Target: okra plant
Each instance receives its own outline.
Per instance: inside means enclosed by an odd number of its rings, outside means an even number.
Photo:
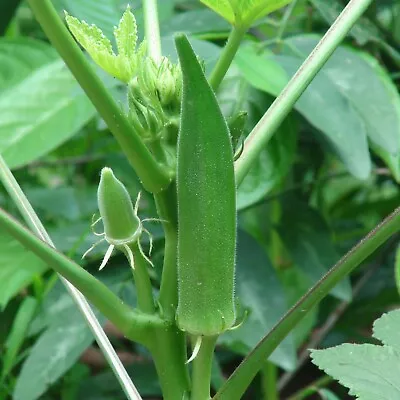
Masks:
[[[264,251],[242,229],[259,223],[260,216],[248,216],[245,210],[258,204],[265,196],[246,199],[246,188],[257,178],[253,168],[266,161],[275,168],[265,147],[274,143],[276,132],[296,105],[301,112],[306,108],[303,93],[373,0],[351,0],[319,43],[313,39],[316,46],[291,79],[285,79],[282,66],[279,79],[259,80],[253,85],[277,97],[255,125],[251,110],[238,102],[227,111],[224,102],[225,86],[238,69],[247,77],[249,64],[257,71],[261,48],[250,44],[251,29],[269,18],[271,13],[280,12],[286,25],[301,2],[294,0],[200,0],[209,11],[218,14],[232,29],[213,68],[196,50],[196,40],[176,31],[173,38],[175,50],[163,53],[164,43],[160,42],[157,0],[143,0],[144,35],[139,34],[135,7],[127,5],[116,27],[107,29],[112,38],[89,20],[81,20],[70,11],[59,17],[50,0],[28,0],[33,14],[116,140],[138,183],[136,191],[130,190],[128,174],[118,174],[118,162],[101,165],[98,171],[97,212],[86,226],[99,238],[87,247],[79,264],[54,249],[47,233],[3,160],[0,177],[30,229],[24,226],[0,209],[0,231],[11,236],[37,260],[46,264],[63,278],[92,331],[128,399],[139,399],[140,395],[95,317],[88,301],[128,340],[136,343],[144,354],[151,354],[163,398],[167,400],[242,399],[259,371],[264,382],[263,399],[278,399],[276,356],[281,344],[299,334],[298,326],[320,301],[330,293],[348,302],[349,274],[400,229],[400,212],[397,208],[318,280],[290,310],[267,331],[255,334],[258,341],[226,380],[215,385],[216,347],[228,346],[243,355],[243,344],[238,337],[259,310],[250,310],[242,296],[252,288],[243,289],[243,267],[252,269],[252,259]],[[265,247],[271,258],[280,258],[296,211],[306,218],[312,211],[293,204],[288,193],[280,207],[267,209],[282,239],[273,238]],[[123,300],[101,281],[106,274],[113,275],[114,259],[123,260],[124,271],[133,277],[137,305]],[[369,125],[371,148],[396,171],[394,155],[386,150],[380,137],[371,132],[378,127]],[[0,384],[4,383],[21,345],[14,334],[14,349],[6,353]],[[367,161],[361,170],[351,162],[351,151],[341,151],[339,155],[356,177],[365,178],[370,167]],[[329,373],[341,377],[322,351],[313,351],[313,361]],[[27,330],[39,307],[29,296],[23,308],[30,318],[22,329]],[[281,49],[283,29],[276,43],[284,67],[294,56]],[[362,399],[369,399],[363,390],[354,389],[351,377],[340,380]],[[273,294],[264,293],[270,312],[275,314]],[[25,400],[22,387],[17,383],[14,398]],[[101,273],[85,270],[86,262],[95,263]],[[250,250],[244,259],[238,248],[248,242]],[[260,275],[278,282],[274,269]],[[343,138],[332,134],[331,141],[335,148]],[[366,57],[357,59],[366,68],[372,61]],[[288,250],[296,260],[299,249],[294,247]],[[345,92],[349,83],[343,78],[341,90]],[[290,147],[290,137],[278,145]],[[317,226],[322,231],[327,227],[318,219]],[[39,389],[32,399],[44,393]],[[334,76],[334,68],[325,73]],[[372,351],[368,356],[374,362]]]

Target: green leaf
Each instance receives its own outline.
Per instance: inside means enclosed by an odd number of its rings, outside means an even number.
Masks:
[[[243,355],[247,354],[274,325],[287,310],[286,299],[281,285],[266,253],[254,239],[243,231],[239,231],[238,241],[236,277],[237,295],[241,303],[250,313],[240,328],[224,333],[218,342]],[[270,360],[286,370],[291,370],[295,368],[296,358],[293,339],[290,335],[270,356]]]
[[[364,46],[366,44],[370,41],[375,41],[378,36],[379,38],[380,34],[378,28],[368,19],[362,16],[351,30],[349,34],[351,36],[355,39],[360,46]],[[311,0],[312,5],[314,6],[330,26],[337,18],[343,10],[343,4],[336,0],[332,0],[328,2],[324,0]]]
[[[278,131],[271,139],[256,161],[240,186],[237,193],[237,210],[249,207],[263,198],[277,186],[281,183],[290,170],[295,156],[297,145],[297,125],[293,117],[289,116],[284,122]],[[245,134],[248,134],[251,130],[261,118],[272,102],[270,96],[258,91],[251,87],[241,75],[237,67],[233,66],[228,72],[218,91],[218,97],[221,108],[227,118],[241,111],[246,111],[248,116]]]
[[[78,42],[84,47],[93,58],[97,57],[99,58],[101,57],[114,56],[112,45],[109,39],[105,37],[105,36],[100,28],[93,24],[91,25],[84,21],[80,21],[76,18],[66,13],[65,18],[68,26]]]
[[[118,26],[114,30],[114,34],[116,41],[118,52],[118,54],[122,55],[129,59],[134,58],[136,45],[138,37],[137,34],[137,27],[136,20],[134,16],[130,10],[130,7],[128,6],[121,19]]]
[[[227,381],[214,397],[214,399],[231,399],[234,397],[239,397],[244,393],[259,370],[263,367],[265,360],[286,336],[291,332],[293,328],[314,306],[320,302],[335,285],[348,275],[391,236],[399,230],[400,216],[400,209],[397,209],[379,225],[340,260],[330,270],[328,274],[308,291],[296,305],[290,309],[274,327],[257,345],[253,350],[236,369]]]
[[[2,38],[0,41],[0,93],[20,82],[31,74],[35,70],[59,58],[54,48],[47,44],[41,41],[30,39],[8,39]]]
[[[117,66],[117,56],[113,51],[111,42],[96,25],[90,25],[84,21],[80,21],[76,18],[66,13],[65,19],[70,30],[80,45],[87,51],[94,61],[94,62],[111,75],[123,80],[128,78],[122,76]]]
[[[83,20],[95,25],[101,29],[105,36],[112,39],[114,27],[117,26],[123,13],[126,9],[128,1],[124,0],[115,0],[111,1],[107,0],[87,0],[83,1],[77,0],[54,0],[53,3],[57,10],[61,13],[65,10],[70,14],[81,20]],[[141,0],[131,0],[129,3],[133,10],[140,9],[141,4]]]
[[[0,308],[4,309],[10,300],[12,298],[24,288],[30,284],[36,277],[46,271],[48,267],[37,257],[29,251],[25,250],[25,248],[1,230],[0,233]]]
[[[114,53],[111,42],[95,24],[90,25],[83,20],[81,21],[73,17],[66,13],[66,21],[68,26],[75,38],[89,54],[97,65],[98,65],[105,71],[125,83],[128,83],[136,73],[137,65],[140,60],[145,55],[145,41],[136,50],[137,34],[137,30],[136,19],[128,6],[119,23],[118,27],[114,28],[114,33],[118,50],[118,54]]]
[[[306,204],[298,201],[291,197],[283,198],[282,205],[282,217],[277,228],[282,241],[294,262],[310,279],[312,284],[317,282],[340,257],[333,245],[331,234],[326,223],[320,215]],[[332,290],[332,294],[339,298],[347,301],[351,299],[351,287],[348,280],[343,280]]]
[[[35,298],[28,296],[22,301],[15,318],[10,332],[5,345],[4,357],[2,359],[3,362],[1,376],[3,379],[10,372],[14,365],[20,349],[24,341],[30,324],[36,311],[38,302]]]
[[[176,32],[181,32],[190,35],[194,35],[203,37],[207,35],[207,38],[216,37],[220,36],[222,34],[226,37],[231,25],[210,10],[206,9],[198,9],[176,14],[170,19],[161,24],[160,28],[162,36],[172,35]]]
[[[293,268],[286,268],[279,271],[279,277],[285,291],[288,305],[289,307],[293,305],[306,293],[309,288],[309,280],[301,270],[291,267]],[[294,341],[297,349],[300,347],[309,336],[311,332],[317,323],[319,307],[317,305],[298,324],[292,331]]]
[[[400,295],[400,247],[399,245],[396,251],[395,262],[395,280],[397,289]]]
[[[95,115],[95,110],[68,70],[61,61],[55,61],[38,69],[22,81],[0,94],[0,152],[10,167],[21,166],[34,160],[52,150],[72,136]]]
[[[68,186],[60,186],[55,190],[51,188],[37,187],[26,188],[24,191],[34,209],[43,213],[46,218],[56,219],[63,219],[71,221],[76,221],[83,220],[87,228],[89,228],[89,221],[91,216],[98,211],[96,198],[97,186],[90,186],[83,188]]]
[[[93,335],[82,316],[76,313],[63,313],[63,317],[58,324],[54,324],[42,334],[31,350],[29,356],[23,365],[22,369],[18,377],[13,395],[15,400],[33,400],[38,399],[41,395],[47,391],[48,387],[59,379],[78,359],[82,353],[94,340]]]
[[[396,310],[384,315],[374,322],[373,336],[382,342],[383,346],[368,344],[345,344],[325,350],[313,350],[311,354],[313,363],[344,385],[350,389],[349,394],[356,396],[361,400],[394,400],[400,398],[400,387],[398,381],[398,376],[400,372],[400,342],[398,336],[400,328],[400,310]]]
[[[373,329],[373,336],[377,339],[381,341],[384,345],[393,347],[396,351],[400,352],[400,338],[398,334],[400,327],[400,310],[395,310],[388,313],[384,314],[378,319],[374,322]]]
[[[387,71],[381,67],[378,61],[367,53],[357,51],[344,47],[339,47],[330,58],[323,70],[327,78],[335,83],[336,90],[343,95],[361,118],[365,125],[368,138],[376,145],[391,153],[398,153],[400,149],[400,96],[396,87]],[[309,54],[319,41],[320,37],[313,35],[296,36],[287,41],[287,46],[292,46],[298,51],[305,56]]]
[[[326,65],[313,81],[296,104],[295,108],[313,125],[320,130],[325,138],[345,164],[350,172],[357,177],[364,179],[368,177],[371,167],[371,163],[368,149],[366,124],[362,117],[355,108],[352,102],[342,90],[343,76],[340,80],[329,76]],[[252,85],[277,97],[290,78],[297,70],[303,60],[303,55],[275,55],[267,51],[259,53],[255,47],[245,46],[239,50],[235,60],[244,76]],[[343,64],[335,62],[334,67],[343,75],[357,74],[357,70],[353,71],[349,66],[344,69]],[[366,89],[363,82],[362,90]],[[360,82],[356,78],[354,82]],[[374,105],[378,105],[372,100]],[[296,42],[291,46],[295,46]]]
[[[233,25],[248,28],[253,22],[282,7],[283,7],[291,2],[291,0],[201,0],[201,2],[219,14]]]
[[[77,400],[115,400],[124,398],[121,392],[120,386],[112,372],[102,372],[97,374],[94,374],[82,383]],[[126,367],[128,373],[141,395],[146,398],[161,398],[162,396],[159,380],[154,364],[147,361],[136,361],[132,364]]]
[[[55,382],[69,370],[71,366],[75,364],[81,354],[93,341],[93,336],[82,316],[64,286],[58,281],[46,296],[42,304],[40,312],[31,325],[31,335],[44,331],[34,345],[24,364],[17,382],[18,392],[22,399],[31,399],[38,398],[40,394],[47,390],[50,383]],[[125,301],[131,304],[136,304],[136,298],[130,272],[123,268],[115,268],[112,272],[98,274],[102,282]],[[116,385],[115,391],[121,390],[114,376],[111,372],[109,386]],[[96,312],[96,316],[102,324],[106,319]],[[34,367],[39,364],[41,368]],[[31,395],[29,389],[32,389]]]

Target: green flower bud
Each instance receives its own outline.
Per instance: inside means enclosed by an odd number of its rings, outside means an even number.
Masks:
[[[165,120],[161,106],[160,104],[157,108],[157,102],[152,102],[145,98],[142,91],[140,89],[137,80],[135,79],[129,83],[128,88],[129,117],[133,126],[144,139],[153,140],[157,138],[159,134],[163,129],[165,124]]]
[[[141,222],[135,212],[129,193],[125,187],[115,176],[110,168],[103,168],[101,172],[101,177],[98,189],[98,205],[101,217],[104,225],[105,237],[108,243],[118,245],[127,244],[136,241],[142,232]]]
[[[92,224],[92,229],[102,219],[105,233],[97,233],[93,231],[93,234],[104,237],[93,245],[83,254],[82,259],[102,242],[106,241],[109,245],[102,262],[100,266],[100,270],[106,265],[112,254],[115,248],[123,252],[127,257],[132,268],[135,269],[134,264],[134,250],[137,249],[149,264],[153,265],[151,261],[145,254],[141,246],[140,240],[142,233],[146,233],[149,237],[150,243],[150,254],[152,247],[152,237],[149,231],[143,227],[142,223],[147,220],[141,221],[137,215],[140,198],[140,191],[138,196],[134,208],[128,192],[124,185],[114,176],[113,171],[109,168],[103,168],[101,172],[101,177],[98,189],[98,205],[101,217]]]
[[[151,99],[157,99],[163,108],[169,108],[175,112],[179,111],[182,89],[182,77],[179,65],[174,65],[164,56],[158,65],[153,59],[147,58],[142,64],[138,76],[139,85],[142,91]]]

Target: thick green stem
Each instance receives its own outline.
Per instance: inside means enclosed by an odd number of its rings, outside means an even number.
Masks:
[[[279,394],[277,384],[278,373],[278,369],[275,365],[268,361],[267,361],[261,372],[262,382],[262,391],[264,400],[279,400]]]
[[[253,351],[247,356],[220,390],[214,398],[220,400],[231,400],[240,399],[242,395],[262,366],[264,362],[282,341],[303,318],[307,315],[309,311],[325,297],[326,297],[335,285],[345,277],[347,276],[391,236],[400,230],[400,208],[398,208],[379,225],[373,230],[342,258],[336,265],[331,268],[327,274],[304,295],[285,315],[257,345]]]
[[[247,28],[232,27],[232,29],[227,42],[219,59],[210,76],[209,81],[212,88],[216,91],[221,83],[231,64],[242,40],[246,32]]]
[[[60,54],[80,85],[94,105],[119,143],[128,160],[134,168],[146,189],[151,192],[156,193],[166,188],[170,182],[170,177],[163,167],[158,164],[137,133],[132,127],[120,108],[98,77],[59,17],[50,0],[28,0],[33,12],[49,39]]]
[[[157,4],[157,0],[143,0],[143,6],[145,26],[145,35],[147,42],[149,56],[157,62],[161,60],[161,48],[160,33],[158,15]]]
[[[313,79],[345,37],[358,19],[368,7],[372,0],[351,0],[347,6],[290,81],[282,92],[270,107],[252,131],[245,141],[243,153],[235,163],[236,183],[240,185],[250,168],[272,136],[292,109],[294,105]]]
[[[177,216],[176,189],[175,185],[171,185],[167,190],[155,196],[159,218],[163,220],[163,224],[165,236],[165,244],[164,261],[159,298],[159,302],[162,308],[164,318],[170,320],[174,320],[178,297],[177,280]]]
[[[164,400],[177,400],[186,399],[185,395],[190,392],[190,381],[186,363],[186,347],[185,334],[176,327],[175,324],[171,324],[168,328],[155,331],[151,338],[152,342],[150,348],[155,364],[162,390]]]
[[[35,236],[0,208],[0,226],[3,229],[57,272],[69,281],[80,291],[112,322],[124,333],[129,335],[130,339],[147,344],[149,328],[164,326],[164,322],[155,316],[148,315],[137,312],[127,306],[110,290],[102,283],[85,270]]]
[[[155,312],[155,307],[154,300],[152,292],[152,287],[148,271],[148,261],[145,260],[138,247],[137,243],[130,246],[134,256],[134,267],[133,272],[137,296],[137,306],[139,310],[145,313],[152,314]]]
[[[217,336],[213,337],[209,337],[203,336],[200,349],[198,354],[193,361],[192,383],[191,400],[210,400],[210,390],[211,374],[212,364],[215,346],[217,340]]]

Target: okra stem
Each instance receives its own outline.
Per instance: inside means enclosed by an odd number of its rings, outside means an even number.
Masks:
[[[155,307],[154,300],[152,292],[152,287],[148,271],[147,270],[148,266],[148,262],[144,258],[139,249],[137,242],[130,245],[131,251],[132,251],[134,256],[134,266],[133,273],[135,284],[137,296],[137,306],[140,311],[150,314],[153,314],[155,311]]]
[[[261,379],[263,399],[266,400],[279,400],[279,394],[277,385],[278,371],[277,366],[268,361],[266,361],[264,366],[261,372]]]
[[[159,218],[163,220],[163,225],[165,236],[165,241],[164,262],[160,290],[159,301],[162,307],[165,319],[171,320],[175,318],[175,312],[177,305],[178,298],[177,279],[177,215],[176,188],[173,183],[167,190],[154,196],[156,202],[157,210]]]
[[[143,7],[145,27],[145,36],[147,41],[148,51],[149,56],[157,62],[161,59],[161,45],[158,14],[157,4],[157,0],[143,0]]]
[[[162,391],[164,400],[177,400],[186,399],[185,395],[190,392],[190,381],[186,361],[186,345],[185,334],[178,329],[173,322],[168,327],[160,329],[154,330],[154,334],[150,336],[151,344],[149,348],[153,357]]]
[[[228,70],[233,60],[235,55],[246,32],[247,28],[237,27],[233,26],[229,36],[228,40],[216,65],[211,73],[209,80],[210,84],[214,91],[218,91],[217,90]]]
[[[211,370],[215,346],[218,336],[203,336],[199,352],[193,361],[192,384],[191,400],[210,400],[210,392]]]

